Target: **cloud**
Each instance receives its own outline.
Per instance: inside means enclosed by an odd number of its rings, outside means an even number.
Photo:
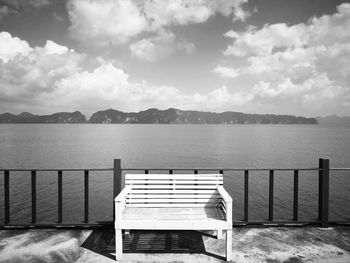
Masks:
[[[311,108],[323,101],[334,106],[346,105],[348,99],[350,78],[350,68],[349,64],[350,58],[350,4],[342,4],[338,6],[335,14],[312,18],[307,22],[289,26],[283,23],[266,25],[259,29],[250,26],[245,32],[228,31],[225,35],[233,40],[223,53],[227,56],[243,57],[248,65],[237,67],[232,67],[219,65],[213,70],[222,77],[236,78],[254,76],[258,81],[250,92],[254,97],[254,102],[265,103],[274,103],[282,101],[290,103],[294,103],[295,107],[301,104],[307,105]]]
[[[251,99],[244,94],[232,92],[226,87],[217,88],[205,94],[187,94],[175,87],[166,85],[153,85],[145,81],[134,82],[129,79],[129,75],[121,68],[114,65],[109,61],[99,58],[92,58],[49,40],[43,47],[30,47],[27,42],[2,31],[0,44],[6,41],[7,45],[0,46],[0,102],[0,112],[10,111],[14,112],[25,111],[32,111],[39,113],[48,113],[58,111],[67,111],[80,110],[88,114],[101,109],[110,108],[132,111],[155,107],[163,109],[171,107],[186,109],[197,109],[218,111],[231,109],[236,105],[241,105]],[[15,48],[8,49],[8,45]]]
[[[217,66],[213,71],[217,73],[222,77],[229,77],[233,78],[237,77],[239,73],[233,68],[226,67],[222,66]]]
[[[68,0],[67,7],[71,23],[70,30],[72,36],[82,43],[87,44],[101,46],[123,44],[128,42],[143,32],[155,32],[166,30],[171,26],[178,25],[184,25],[196,23],[203,23],[218,12],[225,16],[234,15],[234,19],[244,20],[250,13],[242,9],[242,5],[248,1],[246,0],[163,0],[147,0],[143,1],[129,0],[107,0],[103,1],[93,0]]]
[[[132,56],[140,60],[148,61],[152,62],[157,60],[166,58],[176,52],[184,52],[188,54],[192,53],[195,49],[194,43],[190,43],[184,40],[177,40],[176,36],[172,32],[166,31],[161,31],[157,36],[149,38],[145,38],[133,43],[129,47]]]
[[[55,88],[55,82],[59,79],[72,74],[77,71],[81,70],[82,62],[86,63],[86,56],[75,52],[74,50],[69,50],[67,47],[61,46],[49,40],[44,47],[30,47],[27,42],[16,37],[12,37],[8,32],[0,32],[0,89],[2,105],[7,106],[10,101],[21,102],[20,106],[30,106],[42,104],[42,95],[46,93],[51,93]]]
[[[95,110],[110,107],[128,111],[135,111],[153,107],[164,109],[171,107],[186,109],[201,109],[218,111],[219,110],[230,109],[234,106],[241,105],[250,100],[249,96],[244,98],[244,94],[231,94],[225,86],[221,88],[216,89],[205,95],[197,94],[187,95],[175,87],[163,85],[159,86],[153,86],[146,82],[131,82],[128,75],[121,69],[117,68],[111,64],[103,64],[91,72],[86,71],[75,74],[56,83],[58,88],[55,93],[57,98],[65,99],[63,103],[67,103],[67,99],[71,104],[83,106],[87,110],[88,107]]]
[[[114,0],[96,1],[92,0],[88,1],[82,0],[69,0],[67,5],[69,16],[72,24],[70,28],[73,37],[83,42],[102,46],[104,45],[125,43],[131,38],[137,35],[147,29],[148,25],[147,21],[137,4],[130,0]]]
[[[2,5],[4,6],[0,6],[0,22],[2,21],[4,17],[11,15],[17,14],[17,11],[6,5]]]
[[[0,62],[2,61],[1,60],[6,63],[9,60],[13,58],[17,55],[27,55],[32,49],[26,41],[20,40],[20,39],[16,37],[12,37],[10,33],[6,32],[0,32]]]
[[[233,43],[227,47],[223,54],[227,55],[242,56],[260,55],[259,56],[272,54],[274,50],[286,48],[294,48],[312,46],[328,45],[335,43],[348,43],[350,39],[350,4],[345,3],[337,6],[337,13],[330,15],[325,15],[319,18],[315,17],[311,19],[306,23],[302,23],[290,26],[284,23],[282,23],[267,25],[260,29],[254,27],[250,27],[244,32],[236,32],[232,30],[227,32],[225,36],[233,39]]]
[[[292,82],[289,78],[284,79],[276,83],[261,81],[256,85],[254,87],[254,95],[257,99],[262,98],[265,102],[272,101],[276,99],[280,101],[295,102],[293,103],[303,102],[307,103],[316,101],[322,98],[327,98],[332,99],[338,95],[342,94],[342,88],[336,85],[333,81],[329,80],[326,74],[318,74],[314,76],[297,85]]]
[[[64,20],[65,19],[56,12],[54,12],[53,15],[54,19],[59,22],[63,22]]]

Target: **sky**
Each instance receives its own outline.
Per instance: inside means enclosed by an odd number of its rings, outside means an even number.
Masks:
[[[88,116],[97,111],[111,108],[124,111],[137,111],[153,108],[165,109],[172,108],[218,112],[229,111],[265,114],[288,114],[311,117],[335,114],[342,116],[350,114],[350,1],[332,0],[0,0],[0,112],[46,114],[63,111],[80,111]]]

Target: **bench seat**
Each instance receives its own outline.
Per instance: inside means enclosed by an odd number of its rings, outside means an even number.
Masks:
[[[211,228],[215,225],[216,229],[228,229],[228,224],[223,213],[220,209],[213,207],[187,207],[183,208],[175,207],[156,208],[136,207],[126,207],[122,213],[122,218],[119,222],[119,226],[123,229],[147,229],[170,230],[199,230]]]

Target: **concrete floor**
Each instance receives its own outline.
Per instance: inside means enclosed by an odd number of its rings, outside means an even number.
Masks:
[[[233,235],[233,242],[234,262],[267,262],[271,263],[280,262],[286,263],[317,262],[335,262],[350,263],[350,227],[341,227],[324,229],[308,227],[292,228],[294,227],[248,228],[234,228]],[[0,235],[0,263],[29,262],[33,263],[56,262],[95,262],[114,262],[114,237],[113,230],[1,230]],[[132,231],[129,236],[124,237],[125,262],[225,262],[225,241],[216,239],[211,232],[181,231]]]

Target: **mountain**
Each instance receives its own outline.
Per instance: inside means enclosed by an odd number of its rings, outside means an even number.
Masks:
[[[185,111],[172,108],[165,110],[160,110],[153,108],[147,110],[138,112],[124,112],[112,109],[97,112],[93,114],[88,122],[91,123],[117,123],[122,124],[126,123],[155,124],[318,124],[317,120],[313,118],[298,117],[291,115],[254,114],[247,114],[239,112],[234,112],[228,111],[219,113],[196,111]],[[28,112],[23,112],[18,115],[7,113],[0,114],[0,123],[87,123],[85,116],[81,112],[77,111],[72,113],[66,112],[61,112],[48,115],[34,115]]]
[[[49,115],[34,115],[30,113],[26,112],[22,112],[21,114],[17,115],[16,115],[9,113],[0,114],[0,123],[85,123],[86,119],[84,115],[80,112],[76,111],[71,113],[67,112],[62,112],[56,113]]]
[[[298,117],[290,115],[253,114],[248,114],[237,112],[232,112],[228,111],[219,113],[196,111],[185,111],[172,108],[165,110],[160,110],[153,108],[144,111],[127,113],[112,109],[97,112],[92,115],[89,121],[91,123],[129,123],[152,124],[318,124],[317,120],[313,118]]]
[[[336,115],[329,115],[331,116],[322,117],[318,117],[316,118],[320,125],[327,126],[335,126],[350,127],[350,117],[346,116],[342,117],[340,117]]]

